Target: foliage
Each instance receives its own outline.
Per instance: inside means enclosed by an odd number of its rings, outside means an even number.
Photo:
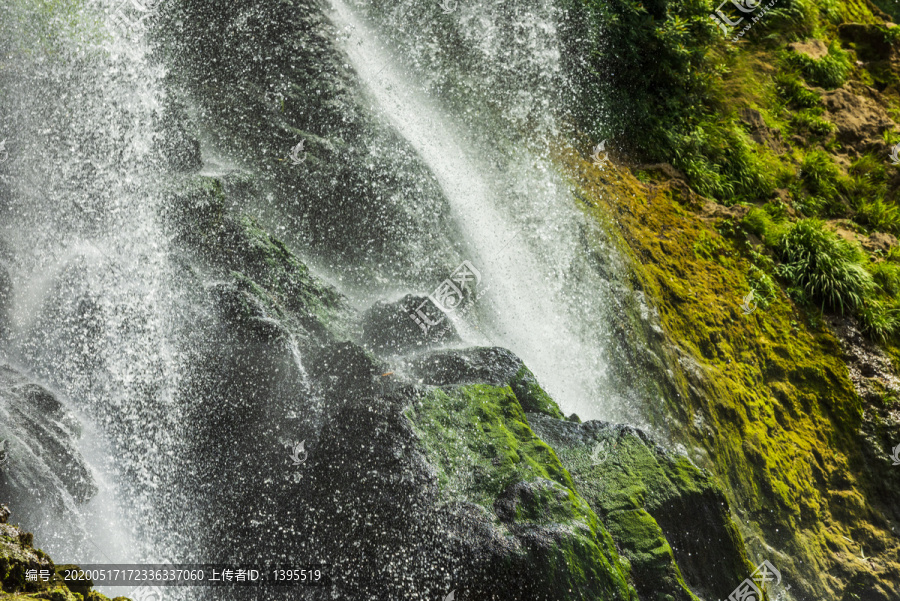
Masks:
[[[871,301],[859,309],[858,315],[863,331],[873,338],[883,341],[900,331],[900,311],[897,307],[878,301]]]
[[[817,115],[814,110],[805,109],[794,113],[791,118],[791,124],[799,130],[808,132],[816,136],[828,136],[836,131],[836,126],[832,123]]]
[[[776,252],[783,263],[777,267],[777,272],[799,289],[806,298],[842,312],[862,306],[864,299],[872,294],[875,286],[872,277],[861,265],[863,257],[859,249],[824,228],[824,222],[814,219],[805,219],[797,222],[777,241]]]
[[[801,164],[802,180],[812,194],[828,199],[833,198],[837,192],[837,188],[840,172],[828,154],[820,150],[814,150],[806,154]]]
[[[869,269],[877,285],[886,293],[892,296],[897,296],[900,292],[900,266],[896,263],[885,261],[881,261],[871,265]]]
[[[861,224],[866,225],[875,230],[893,233],[900,233],[900,209],[893,203],[885,201],[880,198],[870,202],[864,202],[860,207],[855,218]]]
[[[789,52],[784,55],[785,64],[798,70],[808,82],[828,89],[832,89],[842,86],[850,73],[851,65],[849,54],[840,48],[838,42],[834,41],[829,44],[827,55],[819,59],[815,59],[805,54],[796,52]]]
[[[787,103],[798,108],[814,109],[821,108],[823,103],[819,95],[809,89],[794,75],[788,73],[780,72],[773,79],[777,95]]]
[[[774,170],[749,140],[747,134],[734,125],[726,126],[708,123],[699,125],[690,134],[681,136],[673,133],[671,137],[674,150],[674,164],[685,173],[693,185],[700,193],[718,199],[729,205],[742,200],[757,200],[768,197],[775,189]]]
[[[667,131],[686,136],[693,128],[697,117],[709,100],[715,70],[706,56],[719,31],[709,16],[713,8],[709,0],[697,0],[668,4],[658,0],[641,3],[628,0],[588,0],[574,5],[572,12],[579,16],[571,26],[581,30],[565,38],[579,41],[580,47],[572,49],[572,56],[587,56],[585,65],[570,66],[584,91],[580,115],[586,130],[597,132],[596,102],[601,102],[610,121],[605,127],[621,137],[630,150],[653,160],[668,160],[673,147]],[[590,46],[587,53],[582,44],[585,39]]]

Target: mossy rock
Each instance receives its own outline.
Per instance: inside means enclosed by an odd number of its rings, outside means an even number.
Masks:
[[[752,571],[740,534],[732,521],[724,494],[708,474],[695,467],[684,457],[668,453],[638,429],[592,421],[581,424],[528,414],[534,430],[557,450],[562,463],[572,475],[579,491],[601,518],[631,564],[637,589],[643,599],[669,599],[694,600],[697,596],[723,598]]]
[[[167,224],[177,242],[188,254],[197,267],[219,280],[229,280],[253,303],[257,303],[270,315],[284,321],[295,323],[320,340],[325,341],[344,330],[348,309],[345,298],[332,287],[317,279],[282,241],[268,234],[251,215],[231,215],[226,208],[226,192],[221,179],[194,176],[173,184],[167,196]],[[236,315],[240,314],[239,306],[235,305]],[[253,308],[243,312],[253,314]]]
[[[540,413],[557,418],[564,419],[564,415],[556,403],[541,387],[534,375],[515,354],[506,349],[494,347],[474,348],[444,351],[432,353],[411,363],[412,372],[425,384],[444,387],[464,385],[470,383],[485,383],[497,386],[510,386],[524,411]]]
[[[406,412],[428,461],[436,472],[435,476],[443,503],[468,503],[480,505],[512,550],[498,576],[510,571],[540,574],[540,582],[532,582],[521,593],[537,599],[636,599],[635,593],[629,584],[628,566],[621,561],[612,538],[587,502],[576,491],[572,478],[552,449],[533,432],[516,394],[510,385],[470,384],[451,388],[431,389]],[[473,349],[474,355],[497,349]],[[437,363],[441,365],[448,356],[442,355]]]
[[[110,601],[107,597],[93,590],[93,583],[89,581],[68,585],[63,582],[62,575],[64,570],[78,567],[71,565],[55,565],[47,555],[39,549],[33,549],[33,535],[7,523],[0,523],[0,601],[8,599],[41,599],[51,601]],[[47,580],[27,581],[26,574],[27,570],[47,571],[51,577]],[[124,597],[118,597],[113,601],[130,601]]]

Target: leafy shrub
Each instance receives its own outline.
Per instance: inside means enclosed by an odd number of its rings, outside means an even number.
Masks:
[[[781,99],[787,103],[797,108],[816,109],[822,110],[823,102],[820,96],[814,92],[806,88],[802,82],[796,77],[792,75],[784,73],[778,73],[774,79],[776,92]]]
[[[774,167],[755,151],[746,133],[734,125],[728,126],[713,124],[704,124],[693,130],[690,135],[682,136],[672,135],[672,145],[675,149],[673,164],[684,172],[698,192],[730,204],[742,200],[758,200],[770,196],[775,188]]]
[[[791,124],[797,129],[801,131],[807,131],[816,136],[827,136],[835,132],[837,128],[834,124],[819,116],[813,110],[801,110],[791,115]]]
[[[802,179],[811,193],[829,199],[836,195],[840,172],[828,154],[820,150],[814,150],[806,154],[801,165]]]
[[[581,90],[576,116],[583,128],[591,134],[600,136],[599,128],[617,135],[635,152],[651,160],[669,160],[673,148],[667,132],[689,133],[710,100],[710,92],[716,70],[708,57],[710,46],[719,39],[719,30],[709,16],[712,8],[706,0],[688,0],[668,3],[663,0],[652,0],[640,3],[630,0],[584,0],[571,4],[562,39],[572,45],[563,56],[574,60],[566,66]],[[597,105],[605,106],[605,114],[598,120]]]
[[[877,263],[872,264],[869,268],[875,282],[886,294],[896,297],[900,292],[900,265],[886,261],[882,261]]]
[[[828,89],[833,89],[841,86],[846,80],[851,68],[849,54],[841,49],[838,42],[834,41],[829,44],[828,53],[822,59],[815,59],[805,54],[794,52],[788,52],[785,56],[786,63],[796,69],[810,82]]]
[[[747,213],[742,221],[742,225],[750,232],[756,235],[768,246],[774,246],[786,232],[788,226],[784,222],[784,218],[778,218],[762,208],[755,207]]]
[[[897,308],[878,301],[871,301],[864,306],[860,307],[858,315],[863,331],[871,337],[882,341],[896,334],[900,329],[900,313]]]
[[[895,233],[900,232],[900,209],[894,204],[879,198],[871,202],[865,202],[860,206],[855,219],[861,224],[866,225],[875,230],[886,232]]]
[[[883,199],[887,193],[887,181],[886,170],[884,162],[869,154],[853,162],[849,170],[850,176],[841,185],[850,200],[853,207],[858,211],[862,210],[866,203],[879,199]]]
[[[766,13],[766,18],[761,23],[764,31],[784,31],[793,36],[806,36],[812,34],[818,23],[818,6],[814,0],[783,0]]]
[[[863,258],[860,250],[824,228],[824,223],[815,219],[804,219],[795,223],[777,242],[776,251],[782,262],[777,268],[777,273],[788,280],[801,291],[806,298],[841,311],[862,306],[864,300],[871,295],[875,287],[872,277],[860,264]]]

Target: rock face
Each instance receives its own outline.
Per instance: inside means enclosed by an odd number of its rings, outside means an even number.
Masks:
[[[278,241],[247,220],[226,212],[227,186],[201,177],[172,195],[173,233],[202,281],[216,281],[205,301],[217,310],[195,326],[208,351],[193,373],[195,392],[186,395],[197,399],[191,468],[207,475],[190,488],[193,504],[202,508],[190,529],[211,555],[223,559],[281,553],[333,564],[334,594],[350,600],[442,598],[455,589],[460,598],[556,600],[579,590],[583,599],[691,599],[690,588],[719,591],[749,574],[725,510],[712,508],[722,495],[697,469],[660,451],[643,435],[631,430],[633,462],[610,464],[610,472],[588,473],[564,462],[572,440],[558,432],[595,431],[596,425],[568,422],[519,357],[502,348],[446,349],[434,341],[422,348],[403,340],[404,334],[422,336],[419,328],[397,335],[396,306],[380,305],[361,318],[369,347],[378,334],[391,343],[375,347],[385,358],[377,358],[346,336],[344,325],[355,321],[340,296],[310,276],[304,266]],[[698,550],[690,533],[679,529],[680,509],[702,501],[708,510],[696,521],[720,538],[715,576],[704,575],[690,555]],[[619,477],[626,488],[639,481],[649,500],[628,504],[595,493],[599,480]],[[305,441],[309,459],[296,466],[271,451],[278,441],[288,442]],[[236,476],[285,466],[262,481]],[[288,360],[291,339],[298,349],[303,369]],[[213,482],[227,477],[231,485],[226,495]],[[234,529],[249,514],[255,528]],[[304,413],[288,427],[285,423],[292,410]],[[391,387],[384,387],[385,371],[394,368]]]
[[[0,441],[6,440],[7,465],[0,468],[0,497],[16,509],[18,517],[33,525],[68,517],[72,503],[84,503],[96,493],[97,487],[90,471],[74,443],[81,435],[81,426],[54,394],[7,365],[0,365]]]
[[[535,432],[553,446],[587,501],[605,523],[632,566],[637,589],[642,599],[665,599],[668,593],[678,599],[694,599],[693,593],[704,598],[724,598],[736,587],[735,577],[751,568],[739,532],[732,521],[727,500],[709,474],[698,469],[685,457],[672,454],[659,446],[644,432],[630,427],[593,421],[579,424],[550,419],[546,416],[528,414]]]
[[[366,345],[379,355],[394,355],[426,349],[438,345],[459,342],[460,338],[452,321],[425,297],[409,294],[395,302],[378,302],[363,315],[363,339]]]

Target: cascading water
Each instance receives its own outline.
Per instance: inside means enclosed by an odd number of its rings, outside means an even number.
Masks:
[[[159,541],[149,538],[145,529],[162,489],[169,486],[162,461],[176,453],[180,416],[173,399],[179,381],[178,320],[181,293],[158,220],[162,166],[159,154],[163,95],[159,83],[162,72],[151,64],[139,31],[121,31],[109,16],[116,2],[88,8],[60,7],[48,13],[40,7],[8,2],[4,7],[3,34],[14,70],[3,75],[3,126],[10,141],[10,159],[3,167],[2,238],[9,250],[5,263],[12,277],[11,332],[3,351],[6,361],[26,367],[69,400],[68,409],[88,425],[81,443],[102,490],[83,510],[83,535],[62,537],[58,520],[80,522],[78,516],[46,516],[46,521],[31,525],[47,550],[98,562],[141,560],[160,554]]]
[[[332,1],[334,20],[352,65],[370,93],[374,111],[384,116],[418,153],[437,178],[453,210],[453,217],[465,237],[465,253],[482,272],[489,295],[473,310],[472,326],[465,329],[472,342],[508,347],[522,357],[564,409],[587,418],[636,418],[634,403],[610,371],[612,342],[608,322],[614,318],[615,294],[624,292],[612,288],[607,267],[601,270],[586,255],[581,237],[587,235],[602,239],[603,232],[577,211],[572,193],[550,161],[548,147],[555,142],[556,129],[551,120],[538,126],[536,135],[513,142],[503,130],[475,132],[467,123],[481,124],[425,93],[430,74],[405,70],[373,28],[341,0]],[[560,70],[552,13],[534,27],[548,31],[521,50],[537,57],[538,67],[553,75]],[[510,98],[528,98],[527,102],[503,107],[510,122],[533,111],[532,105],[546,106],[550,90],[514,88],[502,90]],[[486,24],[484,14],[480,39],[471,42],[493,47],[501,24]],[[485,53],[505,69],[515,50],[503,53]],[[475,89],[470,104],[483,108],[485,90]],[[602,259],[608,265],[616,260],[613,256]]]
[[[611,280],[615,259],[586,251],[583,239],[605,240],[602,229],[580,213],[547,151],[560,132],[547,106],[561,91],[552,7],[543,7],[529,23],[537,34],[525,48],[553,73],[546,81],[509,82],[509,70],[522,56],[497,54],[503,126],[483,127],[491,107],[481,88],[460,86],[454,98],[432,98],[418,87],[447,77],[420,55],[386,52],[387,36],[342,0],[334,0],[328,13],[303,15],[322,31],[315,41],[346,63],[338,91],[357,85],[365,91],[354,111],[310,138],[310,154],[353,159],[343,170],[312,158],[288,173],[283,154],[296,143],[298,128],[284,122],[337,106],[304,89],[303,110],[292,109],[289,84],[228,82],[238,92],[220,93],[219,70],[230,59],[221,47],[207,56],[207,41],[227,30],[229,50],[265,62],[283,50],[256,52],[252,35],[270,15],[267,5],[213,10],[202,3],[172,1],[160,9],[162,34],[125,28],[110,17],[122,4],[43,11],[7,1],[0,31],[17,68],[2,77],[2,136],[9,136],[10,161],[0,166],[0,241],[9,249],[0,256],[12,280],[11,329],[2,345],[3,359],[53,388],[86,426],[79,446],[100,492],[87,504],[48,513],[29,525],[48,552],[84,562],[220,561],[238,558],[313,561],[324,546],[338,561],[352,557],[371,518],[354,507],[325,510],[349,484],[330,481],[318,444],[337,455],[347,397],[373,398],[368,359],[338,338],[358,339],[355,326],[324,333],[312,309],[307,275],[246,211],[290,242],[307,264],[318,266],[358,310],[407,292],[427,293],[462,258],[478,267],[489,294],[478,300],[467,319],[457,321],[465,343],[507,347],[521,357],[564,410],[589,418],[633,416],[632,390],[621,387],[610,320],[623,288]],[[283,92],[287,98],[255,127],[230,137],[221,130],[239,129],[256,113],[251,103],[228,112],[251,94],[266,104]],[[309,477],[292,469],[283,448],[303,440],[312,451]],[[489,25],[491,11],[479,18],[488,55],[503,24]],[[346,203],[349,192],[376,191],[379,204],[359,193],[360,218]],[[291,10],[272,6],[272,22],[289,30]],[[186,21],[198,28],[196,49],[180,40]],[[338,177],[356,171],[384,176],[377,184]],[[186,128],[202,141],[202,159],[183,141]],[[320,289],[320,300],[336,313],[347,308]],[[347,514],[361,517],[362,527],[339,531]],[[385,239],[361,241],[375,259],[355,248],[359,232]],[[447,519],[430,515],[422,523],[445,527]],[[416,549],[405,540],[396,553]],[[306,47],[295,41],[282,54]],[[212,81],[200,81],[208,65]],[[356,454],[381,457],[369,448]],[[442,536],[429,533],[441,550]],[[351,134],[339,128],[353,121]]]

